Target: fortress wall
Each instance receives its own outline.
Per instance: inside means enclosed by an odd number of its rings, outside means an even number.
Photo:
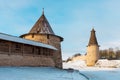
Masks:
[[[60,37],[54,35],[44,34],[26,34],[28,35],[24,35],[23,38],[36,41],[47,44],[51,45],[58,49],[57,51],[54,51],[53,55],[53,59],[55,63],[55,66],[59,68],[62,68],[62,60],[61,47],[61,41]]]
[[[54,53],[53,58],[55,62],[55,66],[59,68],[62,68],[62,57],[61,46],[61,42],[60,38],[56,36],[50,35],[49,38],[49,44],[57,48],[59,50],[55,51],[55,55]]]
[[[80,56],[79,56],[72,58],[72,61],[82,60],[86,61],[86,56],[84,55]]]
[[[45,56],[35,56],[29,55],[25,56],[19,55],[14,55],[0,54],[0,66],[49,66],[54,67],[55,66],[54,62],[52,58],[48,56],[47,57]]]

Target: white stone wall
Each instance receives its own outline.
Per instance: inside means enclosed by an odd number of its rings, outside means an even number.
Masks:
[[[87,47],[87,49],[86,62],[87,66],[94,66],[95,64],[99,58],[99,47],[96,45],[91,45]]]

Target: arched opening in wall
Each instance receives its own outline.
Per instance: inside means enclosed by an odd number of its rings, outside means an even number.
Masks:
[[[50,56],[50,49],[48,49],[48,56]]]
[[[43,48],[43,55],[45,55],[45,48]]]
[[[38,55],[39,54],[38,50],[39,51],[38,47],[35,47],[35,55]]]
[[[41,55],[41,48],[38,48],[38,55]]]
[[[49,56],[49,49],[45,48],[43,48],[43,55],[45,56]]]
[[[50,53],[50,49],[47,49],[47,56],[51,56]]]
[[[33,50],[34,46],[28,45],[24,45],[24,54],[29,54],[33,55],[33,53],[35,50],[34,48]]]
[[[9,42],[8,41],[0,40],[0,53],[8,53],[9,51]]]
[[[34,55],[40,55],[49,56],[53,56],[53,52],[55,52],[51,49],[40,47],[34,47],[32,51],[33,54],[34,52]]]
[[[48,49],[44,48],[44,52],[46,53],[44,53],[46,57],[47,55],[47,50]]]
[[[32,52],[34,55],[34,47],[32,47]]]
[[[43,48],[40,48],[40,54],[43,55]]]
[[[45,53],[45,48],[40,47],[38,50],[38,55],[45,55],[46,51]]]
[[[54,51],[53,50],[49,50],[49,55],[52,56],[53,56]]]
[[[21,46],[22,48],[21,44],[17,44],[16,42],[15,49],[16,51],[21,52]]]
[[[35,45],[32,49],[33,56],[34,55],[43,55],[43,48],[41,47],[35,47]]]
[[[11,44],[11,50],[12,54],[19,54],[19,56],[22,52],[22,44],[13,42]]]

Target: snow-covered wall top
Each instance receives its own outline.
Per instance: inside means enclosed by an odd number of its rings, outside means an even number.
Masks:
[[[37,42],[30,40],[24,39],[19,37],[8,35],[9,34],[0,33],[0,39],[14,42],[20,43],[27,44],[35,46],[42,47],[50,49],[57,50],[56,48],[50,45],[45,44],[38,42]]]

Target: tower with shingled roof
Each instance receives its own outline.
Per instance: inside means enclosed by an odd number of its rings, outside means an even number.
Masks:
[[[91,32],[90,39],[88,44],[87,49],[86,62],[87,66],[94,66],[97,61],[98,61],[99,57],[99,47],[96,36],[95,32],[96,32],[94,29],[94,27]]]
[[[44,10],[44,8],[41,16],[37,21],[29,32],[29,33],[22,35],[20,36],[23,38],[36,41],[38,42],[42,42],[42,43],[51,45],[55,47],[56,49],[57,47],[57,50],[53,52],[53,56],[51,56],[51,57],[55,63],[55,65],[54,66],[58,68],[62,68],[62,60],[61,47],[61,43],[63,40],[63,38],[59,36],[56,35],[52,29],[46,17],[45,18]]]

